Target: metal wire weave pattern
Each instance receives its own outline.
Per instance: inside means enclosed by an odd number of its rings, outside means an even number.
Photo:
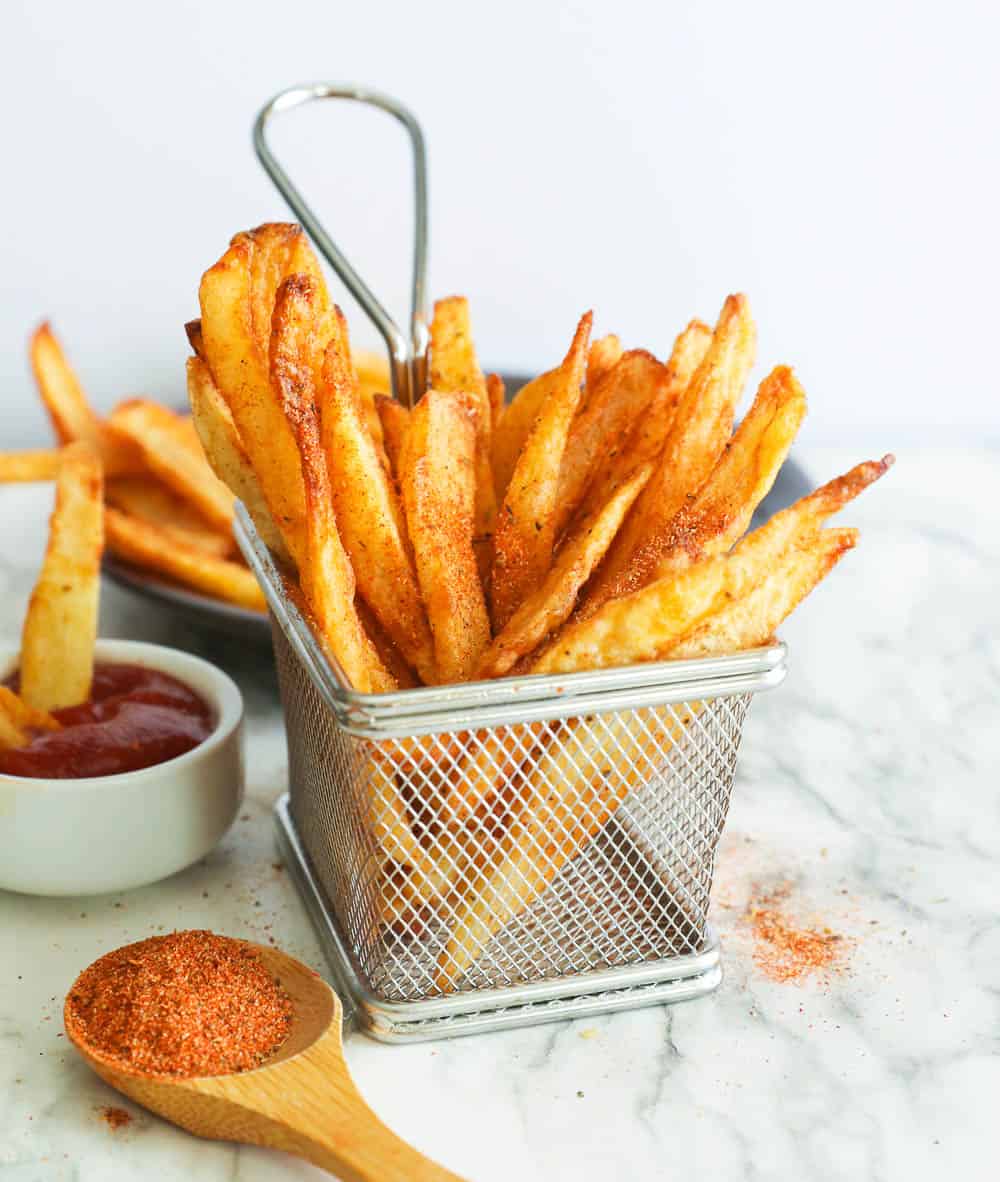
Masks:
[[[356,737],[342,729],[278,626],[273,631],[289,746],[291,810],[304,846],[346,938],[359,976],[373,995],[387,1002],[414,1002],[482,989],[495,989],[621,966],[637,966],[702,950],[715,855],[727,812],[743,722],[751,695],[745,692],[691,702],[385,740]]]

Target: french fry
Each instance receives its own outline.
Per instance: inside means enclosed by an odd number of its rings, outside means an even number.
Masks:
[[[384,451],[393,475],[398,478],[399,470],[399,459],[409,422],[409,410],[393,397],[384,395],[376,395],[374,400],[377,414],[380,420]]]
[[[492,430],[494,434],[498,429],[506,404],[506,388],[503,379],[497,374],[489,374],[486,378],[486,387],[490,406]]]
[[[397,647],[383,629],[368,605],[360,595],[355,596],[355,606],[365,632],[371,640],[383,665],[392,678],[392,683],[384,688],[403,689],[416,687],[422,683],[405,660]]]
[[[132,441],[141,452],[148,469],[200,512],[206,520],[220,530],[230,532],[234,518],[234,494],[213,472],[190,424],[166,407],[148,400],[132,399],[118,405],[108,421],[112,428]]]
[[[493,624],[497,632],[502,629],[529,593],[543,580],[551,565],[555,537],[561,465],[571,425],[580,397],[592,316],[589,312],[581,318],[571,346],[520,454],[497,518],[491,586]]]
[[[104,495],[107,504],[153,525],[182,545],[219,558],[225,558],[233,555],[235,544],[231,532],[219,530],[208,523],[191,505],[153,476],[119,476],[106,480]]]
[[[625,354],[604,375],[591,393],[587,407],[577,415],[571,426],[560,468],[555,521],[556,537],[560,535],[582,500],[588,485],[603,457],[621,448],[634,425],[644,417],[650,407],[669,388],[670,374],[668,367],[643,350],[634,350]]]
[[[547,746],[534,768],[518,786],[511,821],[502,839],[487,846],[484,854],[463,864],[464,888],[452,911],[451,934],[439,958],[435,983],[441,991],[449,991],[468,966],[478,958],[491,938],[537,898],[562,867],[578,855],[604,825],[633,786],[656,775],[659,769],[650,763],[643,730],[628,725],[629,713],[606,715],[604,728],[587,728],[574,719],[560,732],[560,742]]]
[[[609,334],[594,341],[590,347],[586,372],[584,393],[581,402],[580,413],[589,405],[590,399],[601,380],[617,363],[623,353],[621,342],[617,335]]]
[[[20,695],[30,707],[47,711],[77,705],[88,698],[92,681],[97,621],[100,563],[103,545],[102,467],[100,457],[91,445],[81,441],[68,444],[62,449],[56,484],[56,501],[49,527],[49,537],[42,568],[29,602],[22,633],[20,668]]]
[[[64,444],[79,440],[87,443],[100,454],[105,475],[137,473],[144,470],[141,454],[131,443],[109,432],[93,409],[49,324],[45,321],[32,335],[29,347],[30,359],[37,386],[59,442]]]
[[[187,385],[194,427],[206,456],[215,474],[243,504],[262,540],[276,558],[285,565],[291,565],[291,558],[283,538],[274,521],[253,468],[244,449],[230,411],[215,383],[207,366],[199,357],[192,357],[187,362]]]
[[[325,343],[320,337],[316,312],[322,298],[317,281],[310,276],[295,274],[283,281],[277,293],[270,346],[271,381],[297,448],[305,495],[305,549],[298,567],[302,591],[318,625],[319,631],[352,686],[360,692],[378,692],[393,683],[362,625],[354,605],[355,576],[342,541],[334,512],[326,458],[320,440],[320,428],[316,412],[317,380]]]
[[[381,417],[376,404],[378,398],[391,394],[392,387],[388,363],[384,357],[370,352],[352,350],[350,354],[355,373],[366,425],[378,449],[386,450]]]
[[[823,521],[884,474],[892,464],[891,455],[880,461],[864,463],[805,497],[747,536],[732,554],[704,559],[676,574],[670,574],[630,594],[609,601],[588,618],[570,622],[531,666],[534,673],[554,673],[630,664],[675,656],[675,646],[705,619],[748,594],[779,566],[787,552],[813,544]]]
[[[652,465],[647,465],[633,474],[597,513],[581,522],[563,544],[542,586],[525,600],[499,635],[495,638],[481,659],[475,675],[476,679],[503,676],[510,672],[518,660],[530,654],[546,637],[568,619],[580,590],[606,552],[622,521],[652,472]]]
[[[266,601],[252,573],[245,567],[231,560],[218,558],[182,544],[159,527],[109,506],[104,513],[108,548],[118,558],[137,567],[156,573],[194,590],[250,610],[262,612],[266,610]]]
[[[603,458],[589,485],[578,513],[581,517],[590,515],[606,503],[615,490],[646,464],[657,461],[676,413],[677,404],[702,360],[712,339],[712,330],[701,321],[693,320],[677,337],[667,364],[668,380],[659,390],[644,414],[639,417],[622,445],[602,448]]]
[[[407,526],[415,558],[418,579],[433,637],[437,679],[443,683],[468,679],[490,639],[489,621],[473,548],[475,522],[476,470],[475,406],[465,394],[433,389],[426,392],[410,413],[410,422],[401,453],[399,475]]]
[[[54,731],[61,729],[61,723],[47,711],[31,707],[9,687],[0,684],[0,750],[26,745],[30,740],[32,731]]]
[[[437,391],[466,393],[475,411],[476,448],[475,457],[475,543],[478,568],[483,579],[487,578],[496,523],[497,507],[491,464],[492,446],[491,406],[485,379],[478,363],[472,336],[468,302],[463,296],[436,301],[430,331],[430,386]]]
[[[205,354],[202,328],[200,319],[195,319],[185,323],[185,333],[192,351],[199,360],[205,363]]]
[[[538,376],[524,386],[506,406],[500,422],[496,427],[492,443],[492,465],[497,503],[501,505],[519,456],[551,391],[561,380],[561,367],[557,367]]]
[[[263,229],[236,237],[222,258],[203,275],[199,292],[204,349],[209,369],[230,410],[241,441],[253,467],[274,522],[280,530],[295,565],[302,567],[306,549],[306,498],[298,451],[292,430],[271,386],[268,353],[275,292],[286,274],[307,271],[301,264],[309,250],[298,227],[272,231]]]
[[[361,401],[342,334],[336,332],[327,347],[317,398],[321,432],[337,525],[355,573],[357,587],[381,625],[409,665],[429,684],[436,677],[434,645],[418,582],[398,494],[366,426]],[[275,323],[283,312],[281,288],[275,314]]]
[[[56,448],[13,452],[0,452],[0,483],[15,483],[54,480],[58,471],[59,453]]]
[[[716,463],[730,437],[735,407],[754,359],[755,331],[745,296],[729,296],[726,301],[714,331],[712,343],[684,393],[663,446],[656,472],[647,484],[589,590],[584,611],[593,611],[607,600],[643,585],[653,576],[661,534],[692,492],[696,494]]]

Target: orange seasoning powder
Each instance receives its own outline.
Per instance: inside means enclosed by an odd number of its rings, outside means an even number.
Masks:
[[[66,1001],[65,1024],[70,1036],[110,1063],[153,1077],[187,1077],[233,1073],[256,1067],[282,1044],[290,1028],[292,1001],[265,966],[258,951],[244,942],[199,929],[147,939],[118,949],[98,959],[79,976]]]
[[[769,894],[751,899],[748,911],[754,937],[754,963],[769,979],[781,983],[798,981],[814,973],[831,973],[840,970],[849,942],[825,926],[822,930],[796,926],[780,907],[789,892],[789,888],[781,887]]]

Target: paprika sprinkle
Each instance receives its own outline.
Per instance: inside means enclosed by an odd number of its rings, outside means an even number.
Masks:
[[[292,1001],[264,965],[258,951],[244,942],[201,930],[176,932],[127,945],[99,958],[78,977],[66,1000],[65,1023],[70,1035],[110,1063],[152,1077],[187,1077],[233,1073],[257,1067],[281,1045],[290,1030]]]

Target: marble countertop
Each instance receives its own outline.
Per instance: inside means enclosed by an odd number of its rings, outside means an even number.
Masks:
[[[786,627],[791,673],[782,688],[756,698],[748,720],[732,810],[719,859],[712,918],[722,935],[725,981],[715,995],[689,1004],[401,1048],[350,1035],[346,1054],[360,1088],[381,1117],[417,1146],[469,1179],[922,1179],[960,1170],[963,1179],[995,1178],[1000,1080],[1000,452],[903,453],[893,473],[842,516],[863,529],[862,543]],[[0,893],[0,1175],[5,1182],[125,1180],[146,1175],[162,1182],[320,1178],[320,1171],[264,1150],[200,1142],[127,1104],[132,1121],[113,1132],[100,1110],[120,1101],[76,1058],[61,1031],[61,999],[79,968],[116,945],[177,927],[205,926],[228,934],[267,939],[322,969],[318,944],[274,848],[270,807],[287,784],[282,725],[267,654],[194,632],[113,587],[104,587],[102,633],[155,640],[202,652],[238,677],[249,707],[249,782],[245,809],[220,847],[200,864],[159,884],[119,896],[56,900]],[[0,641],[14,641],[42,550],[51,488],[0,488]],[[799,979],[781,980],[748,911],[752,902],[776,893],[789,923],[839,934],[837,965]],[[844,469],[859,455],[825,450],[804,453],[804,464],[819,479]]]

